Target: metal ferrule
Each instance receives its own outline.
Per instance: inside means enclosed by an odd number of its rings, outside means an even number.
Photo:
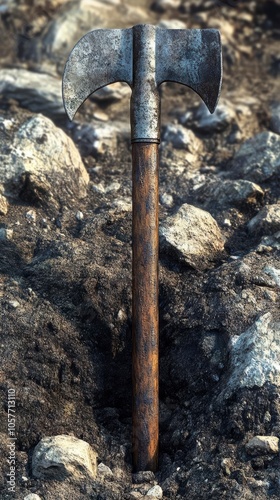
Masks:
[[[141,142],[160,143],[160,103],[159,92],[156,80],[156,27],[152,25],[138,25],[133,27],[133,84],[131,100],[131,142]]]

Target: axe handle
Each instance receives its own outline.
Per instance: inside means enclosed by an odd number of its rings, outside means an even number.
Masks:
[[[159,340],[158,285],[158,252],[159,246],[158,223],[158,168],[159,164],[158,143],[132,143],[132,162],[133,174],[132,185],[133,214],[132,231],[133,236],[132,291],[132,370],[133,392],[133,413],[132,417],[133,437],[133,463],[135,471],[146,470],[157,471],[158,457],[159,413],[158,378],[158,346]]]

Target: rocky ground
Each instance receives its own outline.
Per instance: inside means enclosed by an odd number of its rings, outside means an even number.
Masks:
[[[171,498],[176,499],[275,499],[280,497],[279,439],[280,435],[280,333],[279,302],[280,270],[280,81],[280,0],[255,1],[145,0],[136,3],[132,0],[18,0],[3,0],[0,7],[1,44],[0,49],[0,197],[1,400],[0,423],[1,499],[52,500]],[[90,29],[105,27],[129,27],[142,21],[172,28],[220,28],[223,43],[224,75],[220,103],[214,115],[209,114],[197,95],[188,88],[174,84],[162,85],[162,129],[160,187],[160,452],[158,473],[131,474],[131,174],[128,85],[116,84],[93,95],[82,107],[72,123],[67,120],[61,99],[61,78],[66,59],[75,42]],[[13,442],[7,430],[13,431],[13,409],[15,409],[16,492],[9,491],[8,475],[13,459]]]

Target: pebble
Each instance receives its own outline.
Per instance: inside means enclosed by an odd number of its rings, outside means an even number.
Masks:
[[[173,196],[167,193],[163,193],[160,197],[160,200],[161,204],[169,208],[173,206],[174,202]]]
[[[157,499],[161,499],[163,497],[163,493],[162,488],[158,485],[156,485],[149,489],[146,495],[150,497],[156,498]]]
[[[261,209],[257,215],[249,221],[248,225],[247,225],[249,233],[261,236],[266,235],[272,235],[280,230],[280,204],[274,204],[272,205],[268,205]]]
[[[1,194],[0,195],[0,215],[6,216],[5,215],[7,214],[8,210],[8,203],[6,197]]]
[[[78,221],[82,221],[84,219],[84,215],[83,212],[79,211],[77,211],[75,216]]]
[[[28,221],[32,222],[36,222],[36,214],[35,210],[32,210],[32,209],[27,212],[26,212],[25,216],[28,220]]]
[[[32,458],[32,473],[35,478],[43,479],[50,479],[63,480],[70,475],[73,479],[81,480],[86,476],[91,478],[95,478],[97,473],[97,455],[93,450],[88,443],[73,436],[69,435],[59,435],[43,438],[35,447]]]
[[[265,266],[265,268],[263,270],[266,274],[270,276],[276,284],[276,285],[280,287],[280,269],[277,269],[271,266]]]
[[[16,300],[12,300],[8,302],[9,306],[13,309],[17,309],[20,305],[20,303]]]
[[[275,454],[279,453],[279,438],[275,436],[255,436],[249,440],[245,447],[248,454],[252,455]]]

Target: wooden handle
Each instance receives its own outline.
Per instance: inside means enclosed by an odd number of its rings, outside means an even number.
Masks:
[[[132,149],[133,185],[132,191],[133,209],[133,224],[132,232],[133,236],[132,291],[132,355],[133,399],[133,413],[132,417],[133,435],[133,463],[135,471],[146,470],[156,471],[158,463],[159,409],[158,394],[158,345],[159,341],[158,298],[158,251],[159,247],[158,224],[158,144],[152,143],[133,143]]]

